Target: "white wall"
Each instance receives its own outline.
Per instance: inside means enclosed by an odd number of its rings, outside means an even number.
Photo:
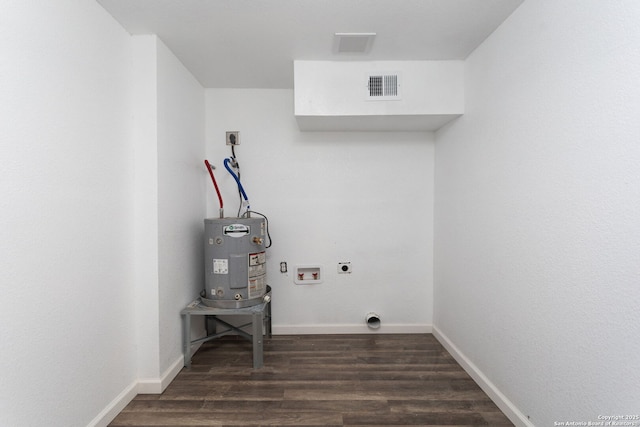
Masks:
[[[636,414],[638,410],[640,359],[640,292],[638,286],[640,259],[640,187],[639,183],[640,145],[640,87],[637,80],[640,73],[640,2],[554,1],[526,1],[467,61],[465,115],[437,134],[436,157],[435,238],[435,330],[458,349],[460,355],[491,384],[524,420],[543,427],[566,421],[598,421],[598,415]]]
[[[135,106],[136,179],[135,246],[136,250],[137,328],[139,347],[138,357],[140,392],[153,393],[161,392],[182,367],[182,322],[179,311],[196,298],[203,286],[202,224],[205,213],[204,191],[206,182],[200,166],[204,155],[204,89],[157,36],[134,36]]]
[[[382,317],[382,332],[413,332],[430,330],[432,314],[433,133],[299,132],[293,113],[293,90],[207,89],[206,94],[207,157],[216,167],[216,177],[223,192],[226,216],[235,216],[239,207],[235,183],[223,166],[223,159],[232,153],[225,143],[225,131],[239,130],[241,145],[235,150],[241,166],[242,179],[253,209],[267,215],[274,244],[267,252],[268,281],[273,289],[273,324],[275,333],[321,333],[368,332],[363,316],[372,309]],[[323,266],[324,283],[314,285],[295,285],[293,273],[295,265],[318,264]],[[213,185],[208,183],[208,216],[217,216],[218,208]],[[352,261],[352,275],[337,275],[338,261]],[[289,274],[279,273],[280,260],[289,264]]]
[[[0,279],[0,363],[2,370],[0,385],[0,426],[40,425],[57,426],[86,425],[136,380],[133,281],[132,254],[132,185],[133,169],[130,131],[131,99],[131,37],[94,1],[23,2],[3,1],[0,17],[0,167]]]
[[[157,62],[158,41],[155,35],[132,36],[133,50],[132,66],[133,70],[133,130],[135,173],[134,178],[134,228],[133,232],[134,248],[135,297],[137,302],[135,332],[136,330],[138,378],[153,384],[160,374],[159,359],[159,308],[158,199],[159,172],[158,161],[158,67]]]
[[[0,129],[3,166],[0,170],[0,280],[4,294],[0,301],[0,361],[4,367],[0,390],[0,425],[106,425],[137,392],[160,392],[182,367],[180,310],[201,290],[203,269],[201,231],[204,214],[205,177],[200,166],[204,153],[204,90],[156,36],[131,37],[95,2],[60,1],[48,3],[7,2],[0,17]]]
[[[160,373],[183,368],[182,337],[182,320],[179,313],[189,303],[197,298],[204,285],[203,238],[203,221],[206,212],[205,197],[205,188],[207,173],[202,171],[205,152],[205,91],[193,76],[159,39],[158,48],[158,190],[158,237],[160,325]]]

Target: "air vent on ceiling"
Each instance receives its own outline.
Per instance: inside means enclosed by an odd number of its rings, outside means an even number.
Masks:
[[[334,39],[333,52],[337,54],[365,54],[370,52],[373,41],[377,33],[334,33]]]
[[[381,74],[369,74],[367,88],[367,99],[372,100],[396,100],[400,99],[400,79],[398,73],[387,73]]]

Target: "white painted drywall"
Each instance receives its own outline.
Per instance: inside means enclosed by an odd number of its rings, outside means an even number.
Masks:
[[[640,87],[637,80],[640,73],[640,3],[633,1],[602,2],[592,1],[527,1],[467,59],[465,115],[437,133],[436,152],[435,243],[435,303],[434,326],[460,350],[518,410],[523,418],[540,427],[568,421],[596,422],[600,416],[638,413],[640,389],[640,309],[639,267],[640,263]]]
[[[132,247],[133,211],[131,121],[131,37],[94,1],[23,2],[10,0],[3,2],[0,17],[0,182],[0,359],[2,370],[0,385],[0,425],[84,426],[136,381],[136,373]]]
[[[464,112],[463,61],[294,61],[295,113],[300,129],[307,130],[351,130],[368,131],[389,130],[396,131],[419,130],[435,130]],[[370,75],[390,75],[398,75],[399,96],[392,100],[369,99],[368,94],[368,80]]]
[[[223,159],[232,153],[225,143],[225,131],[239,130],[241,144],[236,151],[241,167],[242,179],[253,209],[268,215],[273,245],[267,252],[268,280],[273,289],[273,324],[275,333],[321,333],[368,332],[365,322],[366,313],[373,310],[381,316],[382,327],[375,332],[413,332],[430,330],[432,318],[433,164],[433,133],[383,132],[300,132],[293,116],[293,90],[207,89],[206,94],[206,120],[207,156],[216,167],[216,177],[223,192],[226,216],[236,216],[239,202],[235,183],[223,166]],[[293,273],[296,265],[323,265],[323,283],[315,285],[295,285]],[[209,216],[217,216],[218,208],[213,186],[210,182],[207,188]],[[337,275],[337,264],[341,261],[352,261],[353,274]],[[280,261],[288,262],[289,274],[279,273]]]
[[[1,303],[1,363],[6,367],[0,387],[0,425],[105,425],[136,392],[162,389],[182,365],[180,309],[196,296],[202,286],[201,223],[205,214],[204,181],[199,165],[204,154],[204,90],[155,35],[130,37],[98,4],[63,1],[35,6],[22,2],[6,3],[0,20],[2,144],[1,214],[3,223],[0,246],[3,293]]]
[[[136,330],[138,378],[150,382],[159,377],[159,305],[158,202],[158,142],[157,47],[158,41],[155,35],[132,36],[133,52],[132,62],[133,66],[133,131],[135,171],[134,178],[134,228],[133,233],[135,261],[134,265],[136,301]]]
[[[139,378],[143,392],[160,392],[182,367],[182,322],[179,311],[197,297],[203,286],[202,223],[205,213],[204,189],[205,180],[200,167],[204,154],[204,90],[157,36],[133,36],[136,104],[134,122],[136,142],[136,205],[135,219],[137,310],[137,320]]]
[[[182,349],[182,321],[180,312],[187,304],[196,299],[204,286],[203,233],[203,221],[206,212],[205,197],[205,187],[207,175],[202,173],[203,161],[205,150],[205,91],[193,76],[163,43],[158,39],[157,59],[158,63],[158,206],[159,310],[159,333],[160,339],[159,356],[161,377],[169,370],[179,369],[183,366]]]

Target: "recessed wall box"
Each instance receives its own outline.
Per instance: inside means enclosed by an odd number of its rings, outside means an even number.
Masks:
[[[322,267],[318,265],[306,265],[302,266],[296,266],[295,271],[294,279],[294,283],[301,285],[316,284],[322,283]]]

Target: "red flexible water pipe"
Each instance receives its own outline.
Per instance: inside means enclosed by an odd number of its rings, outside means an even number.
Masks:
[[[220,209],[220,216],[222,219],[223,215],[223,200],[221,194],[214,176],[212,168],[208,160],[205,159],[204,162],[210,175],[218,197]]]

